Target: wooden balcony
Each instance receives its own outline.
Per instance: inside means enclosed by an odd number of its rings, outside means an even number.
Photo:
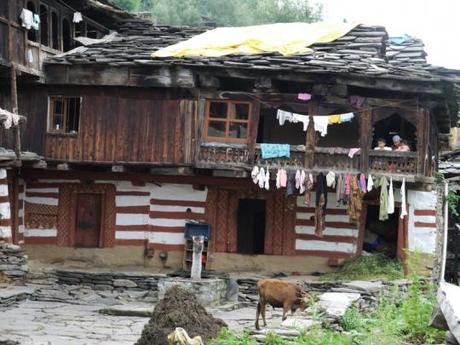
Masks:
[[[419,171],[418,156],[417,152],[371,151],[367,152],[369,158],[368,165],[368,171],[363,171],[361,152],[349,157],[350,149],[346,148],[333,148],[315,147],[313,171],[327,171],[331,170],[337,173],[353,173],[368,172],[379,175],[390,175],[400,181],[403,177],[412,182],[418,181],[423,182],[431,181],[430,177],[425,175],[423,171]],[[303,168],[305,160],[305,145],[291,146],[291,155],[289,159],[284,158],[262,159],[260,145],[256,145],[252,157],[249,148],[245,145],[217,143],[202,143],[200,147],[196,162],[196,166],[200,168],[220,169],[229,170],[235,169],[242,170],[250,170],[256,164],[261,164],[273,169],[283,166],[289,168]]]

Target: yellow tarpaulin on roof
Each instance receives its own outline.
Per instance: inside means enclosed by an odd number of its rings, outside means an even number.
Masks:
[[[331,42],[343,36],[359,24],[355,23],[337,23],[320,22],[316,23],[282,23],[241,27],[220,27],[195,36],[187,40],[161,49],[153,53],[151,57],[173,57],[196,56],[216,57],[233,54],[257,54],[267,52],[277,52],[285,56],[299,54],[305,54],[312,51],[308,47],[316,43],[324,43]]]

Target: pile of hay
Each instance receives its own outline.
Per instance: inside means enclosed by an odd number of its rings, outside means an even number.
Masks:
[[[164,345],[168,343],[167,338],[168,334],[174,331],[176,327],[180,327],[184,328],[190,337],[201,336],[205,343],[216,336],[221,328],[227,325],[221,320],[215,318],[207,312],[203,306],[198,301],[194,294],[178,286],[173,286],[165,295],[165,296],[154,309],[153,314],[149,322],[144,328],[141,337],[134,345]]]

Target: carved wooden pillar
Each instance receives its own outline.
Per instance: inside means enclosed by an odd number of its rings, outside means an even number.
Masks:
[[[371,139],[372,119],[372,114],[371,110],[366,110],[360,113],[360,150],[361,148],[360,155],[360,170],[364,173],[368,173],[369,167],[369,153],[372,137]]]
[[[253,164],[254,163],[255,153],[255,147],[257,140],[258,127],[259,123],[260,111],[260,101],[259,103],[258,101],[253,103],[251,112],[249,120],[248,146],[249,158],[249,164]]]
[[[426,164],[425,164],[427,152],[427,121],[429,121],[428,113],[425,109],[421,107],[417,107],[416,114],[416,125],[417,147],[417,153],[418,151],[417,160],[417,175],[425,175],[426,172],[425,169]]]

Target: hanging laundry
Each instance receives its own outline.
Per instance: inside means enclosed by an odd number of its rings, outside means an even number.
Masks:
[[[356,177],[352,177],[350,181],[350,190],[351,188],[350,198],[347,210],[350,220],[350,222],[355,223],[359,222],[361,216],[362,208],[362,200],[364,194],[360,188]]]
[[[263,167],[259,169],[258,182],[258,184],[260,188],[264,188],[265,180],[265,171]]]
[[[348,173],[345,178],[345,195],[350,195],[351,191],[351,180],[353,177],[351,173]]]
[[[288,196],[296,194],[295,183],[295,172],[291,171],[289,171],[287,175],[287,182],[286,195]]]
[[[284,125],[285,121],[292,122],[293,116],[294,115],[290,112],[285,111],[280,109],[278,109],[277,112],[277,118],[279,121],[280,126]]]
[[[388,214],[393,214],[395,209],[394,198],[393,182],[391,177],[390,176],[390,181],[388,197]]]
[[[316,185],[316,195],[315,226],[315,234],[321,237],[325,229],[325,222],[327,203],[327,181],[325,176],[321,173],[317,176]]]
[[[259,168],[256,166],[255,165],[251,172],[251,177],[255,185],[256,184],[258,183],[259,175]]]
[[[351,121],[354,117],[354,113],[350,112],[349,113],[345,113],[340,115],[340,123],[342,123],[351,122]]]
[[[374,186],[373,178],[372,177],[370,173],[369,173],[368,177],[367,190],[368,192],[372,191],[372,190]]]
[[[20,18],[22,23],[22,27],[24,27],[28,30],[30,30],[32,28],[33,22],[33,12],[27,9],[22,9],[22,11],[20,15]]]
[[[300,100],[307,101],[311,100],[312,96],[311,94],[307,93],[299,93],[298,95],[298,99]]]
[[[36,30],[37,31],[41,30],[40,29],[40,16],[38,14],[34,14],[33,17],[32,29]]]
[[[360,174],[360,187],[363,193],[366,193],[367,191],[366,179],[364,174]]]
[[[306,206],[310,206],[311,202],[311,192],[313,188],[314,183],[312,174],[308,174],[307,178],[306,176],[305,186],[305,190],[306,190],[304,199],[304,203]]]
[[[286,187],[287,185],[287,173],[285,169],[281,169],[280,176],[280,186],[282,187]]]
[[[73,17],[73,23],[78,23],[84,20],[83,19],[83,18],[81,13],[79,12],[74,12]]]
[[[364,97],[360,96],[353,95],[349,97],[349,101],[350,105],[351,105],[357,108],[361,108],[363,106],[365,99]]]
[[[323,137],[327,135],[328,124],[329,124],[328,116],[314,116],[314,120],[315,130],[316,131],[320,132],[320,135]]]
[[[387,177],[381,177],[377,185],[376,186],[381,188],[380,195],[379,221],[383,221],[388,220],[388,182],[386,178]]]
[[[348,156],[351,158],[353,158],[355,154],[359,153],[360,152],[360,148],[351,148],[349,151]]]
[[[326,176],[326,182],[328,187],[335,188],[336,184],[335,173],[331,171],[330,170]]]
[[[288,144],[267,144],[263,143],[265,144],[261,144],[262,159],[278,158],[285,157],[289,158],[290,156],[290,145]]]
[[[276,179],[276,188],[279,189],[281,188],[281,169],[279,169],[277,170]]]
[[[300,183],[301,173],[299,169],[297,171],[296,169],[295,178],[295,187],[297,190],[300,189]]]
[[[303,194],[304,193],[306,189],[305,186],[306,174],[304,170],[301,170],[300,177],[300,183],[299,194]]]
[[[347,203],[346,189],[345,182],[345,176],[343,175],[339,175],[337,179],[336,196],[337,206],[344,205]]]
[[[340,124],[341,122],[341,115],[329,115],[328,118],[328,123],[331,124]]]
[[[401,197],[401,209],[400,218],[403,219],[408,213],[407,214],[406,196],[405,180],[403,177],[403,179],[400,191]]]
[[[268,191],[270,187],[269,183],[270,181],[270,175],[268,167],[265,175],[264,188]]]
[[[306,131],[308,128],[309,121],[309,117],[308,115],[304,115],[293,113],[293,122],[296,123],[301,122],[303,125],[303,131]]]

